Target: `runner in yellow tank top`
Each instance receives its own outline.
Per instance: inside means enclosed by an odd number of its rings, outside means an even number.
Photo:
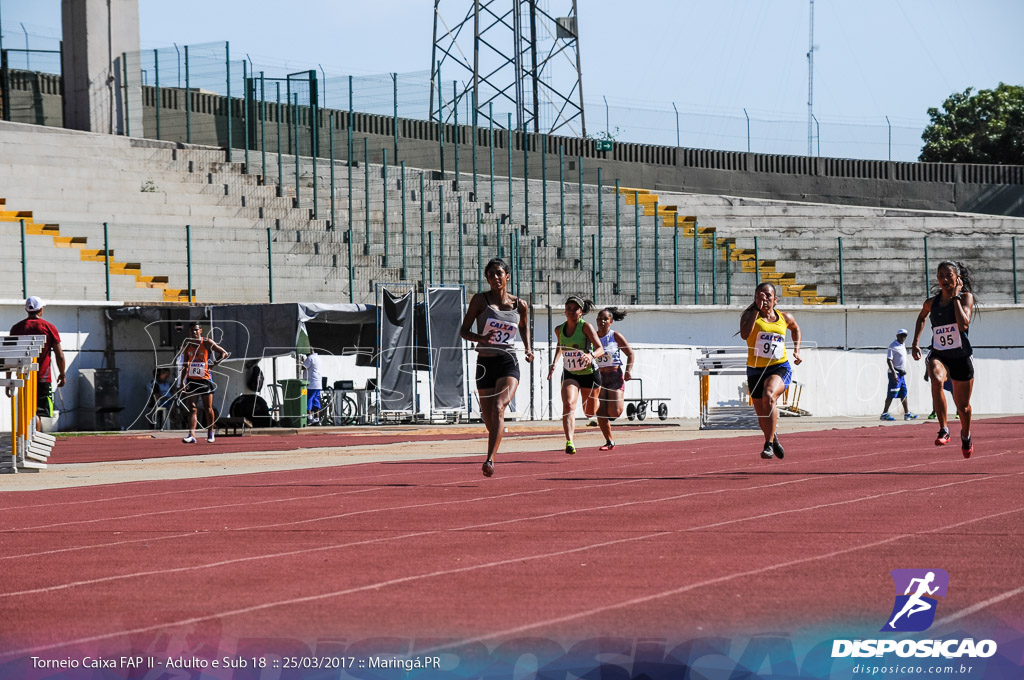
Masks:
[[[794,364],[801,364],[800,350],[801,338],[800,329],[792,315],[775,309],[777,298],[774,287],[769,282],[762,282],[755,290],[754,302],[742,313],[740,325],[740,335],[748,344],[747,374],[749,389],[759,425],[765,436],[765,443],[760,456],[765,459],[776,458],[782,459],[785,452],[778,440],[776,431],[778,419],[777,400],[788,387],[792,378],[792,369],[789,362],[785,342],[787,330],[792,336]]]

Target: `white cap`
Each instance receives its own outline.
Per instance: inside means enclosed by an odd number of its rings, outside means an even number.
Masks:
[[[897,331],[896,335],[909,335],[908,331],[902,328]]]
[[[33,313],[38,312],[43,309],[43,301],[39,297],[35,296],[31,296],[26,299],[25,306],[26,312]]]

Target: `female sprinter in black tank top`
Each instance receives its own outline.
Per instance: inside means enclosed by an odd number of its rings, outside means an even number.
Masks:
[[[912,357],[919,361],[923,355],[919,343],[926,319],[930,320],[932,335],[928,360],[934,412],[937,416],[940,428],[934,444],[942,446],[949,442],[950,436],[947,424],[947,406],[942,385],[951,379],[953,399],[961,422],[961,448],[963,457],[968,458],[973,454],[973,442],[971,436],[971,398],[974,377],[973,352],[968,336],[976,300],[973,293],[974,285],[972,273],[963,263],[952,261],[940,262],[937,271],[939,293],[925,301],[915,325],[912,347]]]
[[[534,357],[528,323],[528,309],[524,300],[509,294],[509,267],[502,259],[494,258],[485,266],[485,275],[491,290],[474,294],[460,328],[460,338],[477,343],[478,354],[476,380],[482,418],[488,431],[488,444],[487,457],[481,469],[488,478],[494,474],[494,459],[503,438],[505,410],[512,401],[519,383],[520,374],[514,348],[516,331],[521,335],[527,361],[532,362]],[[475,321],[477,325],[476,331],[472,330]]]

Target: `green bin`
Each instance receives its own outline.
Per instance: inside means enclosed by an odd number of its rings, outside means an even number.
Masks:
[[[307,420],[307,393],[308,381],[300,379],[286,379],[280,381],[283,391],[282,424],[287,427],[305,427]]]

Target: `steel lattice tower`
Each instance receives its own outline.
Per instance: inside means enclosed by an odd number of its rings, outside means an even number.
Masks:
[[[463,98],[477,102],[476,111],[481,120],[486,120],[493,105],[495,126],[507,127],[507,112],[513,113],[513,126],[522,131],[546,132],[585,136],[585,125],[576,0],[449,0],[443,4],[448,17],[442,16],[442,0],[435,0],[432,59],[431,119],[450,122],[455,108],[472,108]],[[548,10],[550,4],[560,5],[558,14]]]

